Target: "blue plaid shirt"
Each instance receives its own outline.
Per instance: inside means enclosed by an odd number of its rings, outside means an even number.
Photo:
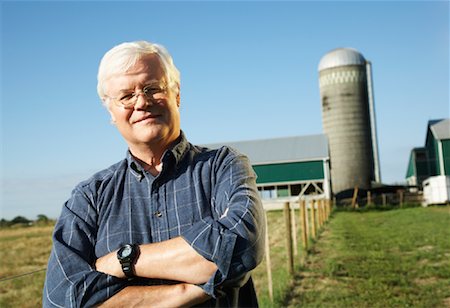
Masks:
[[[53,234],[53,245],[48,265],[43,297],[43,307],[84,307],[101,303],[128,285],[137,283],[149,285],[165,283],[164,281],[152,279],[138,280],[130,282],[97,271],[92,267],[96,259],[113,251],[128,243],[143,244],[164,241],[181,235],[199,254],[217,265],[218,269],[208,282],[200,286],[213,298],[203,305],[220,307],[241,306],[257,306],[256,297],[249,272],[259,264],[263,257],[265,224],[263,211],[255,183],[255,175],[247,158],[228,147],[212,150],[189,144],[181,131],[179,142],[162,156],[163,168],[160,174],[154,177],[140,166],[129,153],[124,160],[96,174],[88,180],[81,183],[74,189],[71,197],[64,205]]]

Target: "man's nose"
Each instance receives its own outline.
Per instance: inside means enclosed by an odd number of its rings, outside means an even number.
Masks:
[[[134,106],[135,109],[143,109],[152,104],[152,100],[147,97],[143,92],[141,92],[136,94],[136,102]]]

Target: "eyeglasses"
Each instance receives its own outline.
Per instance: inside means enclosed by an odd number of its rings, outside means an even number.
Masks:
[[[117,97],[108,97],[111,99],[118,105],[128,109],[133,108],[137,101],[139,96],[142,94],[149,100],[154,103],[159,99],[164,98],[161,96],[167,93],[167,86],[163,85],[163,86],[159,85],[151,84],[153,85],[148,85],[144,87],[141,91],[137,92],[125,93]]]

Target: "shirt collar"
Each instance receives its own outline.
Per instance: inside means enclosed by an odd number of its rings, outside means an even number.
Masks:
[[[167,155],[167,152],[171,152],[173,156],[175,159],[175,165],[178,165],[187,151],[189,147],[189,144],[187,140],[183,131],[180,131],[180,136],[176,142],[163,156]]]
[[[164,152],[162,159],[163,163],[163,169],[165,168],[164,165],[170,165],[173,157],[174,161],[174,165],[178,166],[189,147],[189,144],[187,140],[183,131],[180,131],[180,136],[172,146]],[[126,158],[128,163],[131,169],[133,174],[138,177],[143,178],[144,170],[141,166],[135,159],[128,149]]]

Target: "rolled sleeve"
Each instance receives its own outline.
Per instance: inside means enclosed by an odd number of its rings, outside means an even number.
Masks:
[[[220,296],[220,286],[227,282],[240,284],[239,280],[248,279],[248,273],[260,263],[264,255],[265,225],[263,208],[256,187],[256,176],[247,158],[231,149],[224,146],[219,152],[213,169],[212,182],[214,186],[214,192],[211,204],[215,212],[219,214],[217,218],[205,217],[182,234],[183,238],[200,254],[205,258],[215,263],[218,269],[208,282],[202,286],[205,292],[214,297]]]
[[[65,204],[54,230],[52,251],[49,259],[43,293],[43,307],[84,307],[96,305],[106,300],[126,286],[126,281],[95,271],[93,265],[96,259],[94,250],[96,230],[95,225],[95,211],[81,192],[76,190],[69,201]]]

